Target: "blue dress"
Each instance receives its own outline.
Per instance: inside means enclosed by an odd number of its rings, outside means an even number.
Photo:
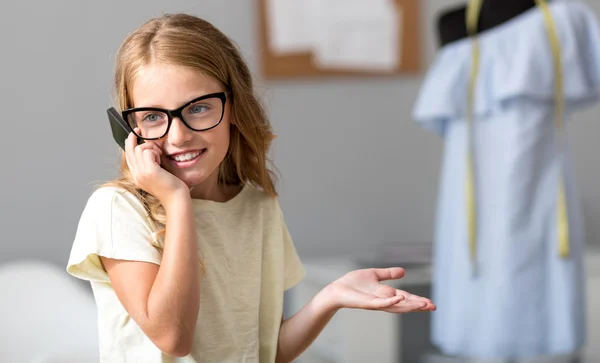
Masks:
[[[414,119],[425,128],[443,137],[445,142],[434,237],[434,275],[432,296],[439,309],[432,315],[432,341],[444,354],[488,358],[532,357],[543,355],[575,353],[585,342],[585,297],[582,254],[586,248],[582,214],[567,145],[557,150],[555,139],[554,72],[552,56],[542,12],[535,7],[505,23],[479,35],[481,54],[475,104],[474,124],[475,174],[478,228],[477,275],[473,277],[470,261],[465,199],[466,127],[465,121],[468,84],[471,66],[471,40],[463,39],[447,45],[441,49],[426,76],[414,107]],[[550,5],[562,51],[567,127],[569,115],[598,101],[600,92],[600,31],[594,13],[586,4],[574,1],[552,1]],[[571,253],[566,259],[559,256],[556,229],[556,206],[559,174],[564,172]]]

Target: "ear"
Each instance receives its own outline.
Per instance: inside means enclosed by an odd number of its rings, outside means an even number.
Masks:
[[[236,119],[234,117],[230,117],[229,122],[231,125],[236,125],[237,123],[236,124]]]

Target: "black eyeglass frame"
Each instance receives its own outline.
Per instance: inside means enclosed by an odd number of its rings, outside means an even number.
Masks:
[[[144,140],[157,140],[166,136],[170,129],[173,120],[176,116],[181,120],[186,127],[193,131],[200,132],[207,131],[216,127],[221,123],[224,115],[227,98],[227,93],[226,91],[220,92],[203,95],[188,102],[176,109],[170,110],[154,107],[144,107],[132,108],[122,111],[122,116],[136,136]],[[222,104],[222,111],[218,122],[214,125],[210,127],[202,129],[195,129],[188,124],[183,116],[182,112],[184,109],[192,104],[210,98],[219,98]],[[139,135],[133,131],[133,127],[128,123],[128,115],[135,112],[139,112],[142,111],[153,111],[165,113],[168,117],[168,124],[165,132],[161,137],[147,138]]]

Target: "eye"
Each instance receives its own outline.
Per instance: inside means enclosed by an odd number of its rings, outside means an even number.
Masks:
[[[197,114],[205,112],[209,110],[210,108],[210,106],[206,104],[195,104],[190,106],[189,111],[192,114]]]
[[[143,119],[144,122],[156,122],[161,120],[161,115],[153,113],[149,113],[144,116]]]

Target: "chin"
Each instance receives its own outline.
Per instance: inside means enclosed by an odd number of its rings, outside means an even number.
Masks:
[[[186,178],[184,177],[180,177],[180,178],[184,183],[190,187],[195,186],[202,184],[206,181],[206,178],[195,177],[191,178],[190,177]]]
[[[201,172],[200,173],[196,172],[191,172],[193,173],[179,173],[179,175],[176,174],[177,177],[183,181],[186,185],[191,186],[189,187],[194,186],[202,184],[207,181],[209,175],[205,173]]]
[[[211,183],[213,179],[216,181],[218,180],[219,164],[215,165],[209,160],[201,160],[197,164],[187,168],[178,168],[172,165],[167,164],[165,169],[191,187],[203,184],[207,182]]]

